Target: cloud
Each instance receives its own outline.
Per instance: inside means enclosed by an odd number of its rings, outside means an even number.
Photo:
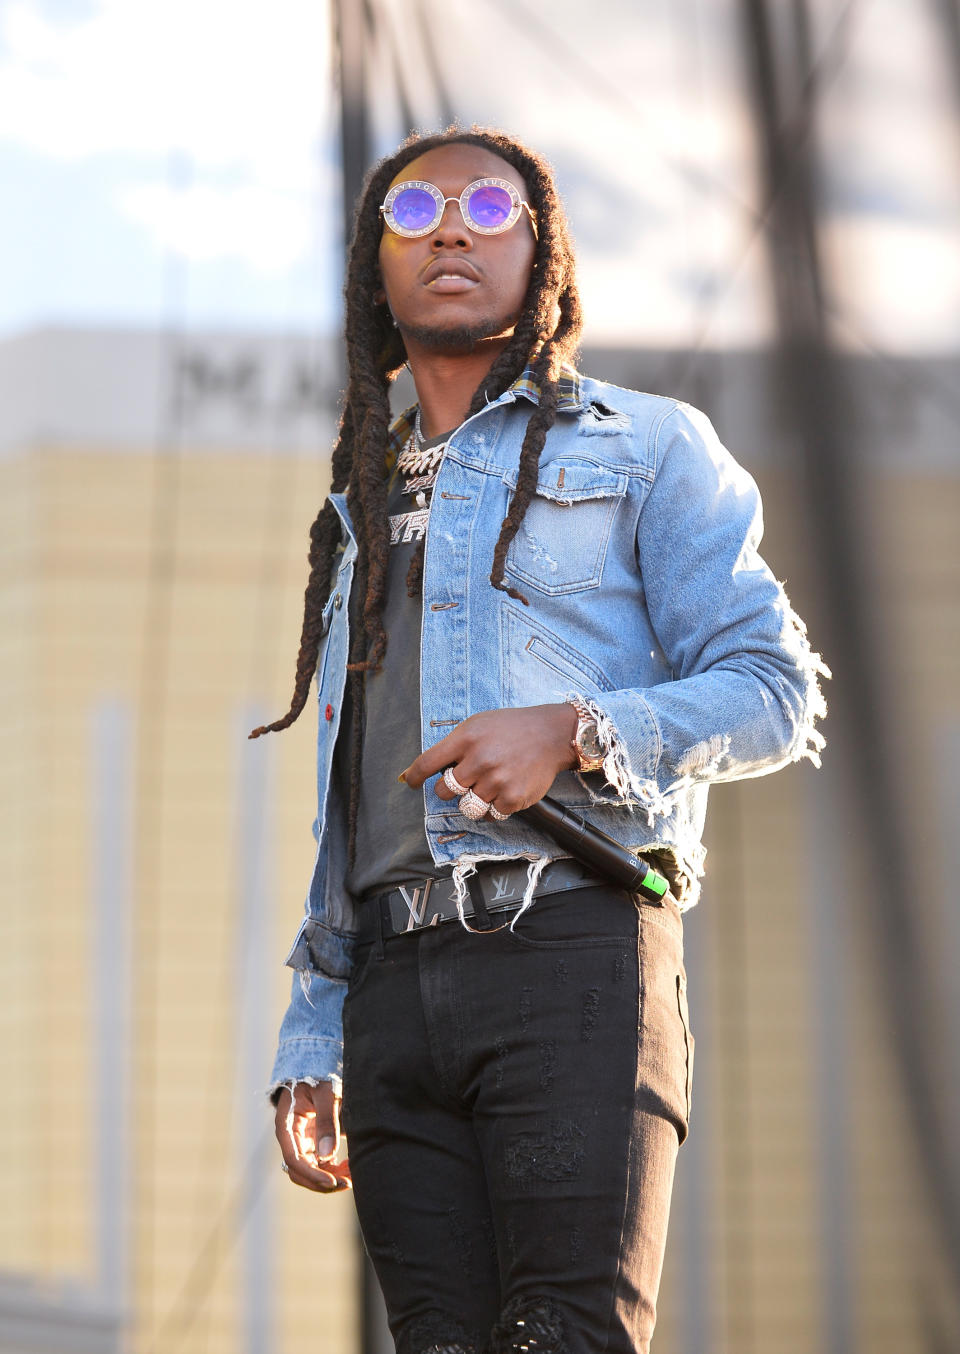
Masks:
[[[86,17],[68,24],[49,19],[27,0],[9,0],[0,11],[0,137],[49,156],[70,160],[118,151],[160,157],[179,147],[201,166],[246,165],[262,179],[288,188],[305,185],[318,134],[329,112],[329,42],[326,4],[311,0],[221,0],[101,0]]]
[[[223,189],[203,184],[175,192],[161,183],[147,182],[123,190],[118,196],[120,207],[129,218],[145,226],[159,246],[173,249],[196,263],[234,256],[246,261],[264,274],[284,274],[307,253],[311,239],[310,207],[301,197],[282,193],[255,184]]]
[[[135,180],[112,194],[119,211],[161,244],[199,262],[236,256],[268,276],[281,273],[307,254],[325,202],[324,223],[337,211],[336,186],[329,153],[330,99],[328,14],[321,0],[203,0],[97,0],[67,23],[26,0],[10,0],[0,11],[0,139],[47,158],[74,163],[132,161]],[[184,163],[193,185],[179,192],[168,188],[168,164]]]

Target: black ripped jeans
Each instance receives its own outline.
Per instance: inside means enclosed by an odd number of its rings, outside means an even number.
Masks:
[[[473,936],[455,921],[386,941],[364,946],[351,978],[345,1009],[344,1119],[362,1232],[384,1293],[398,1353],[531,1350],[531,1354],[647,1351],[653,1331],[677,1149],[688,1131],[693,1048],[687,1012],[681,914],[672,896],[661,906],[639,903],[617,889],[588,888],[538,899],[511,930]]]

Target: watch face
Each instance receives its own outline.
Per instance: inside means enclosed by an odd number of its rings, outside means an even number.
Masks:
[[[595,720],[583,720],[578,728],[575,741],[580,759],[580,770],[598,770],[602,764],[604,753],[599,737]]]

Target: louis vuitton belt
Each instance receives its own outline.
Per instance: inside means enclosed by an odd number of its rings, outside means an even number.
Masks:
[[[359,943],[371,942],[381,935],[384,940],[458,918],[455,890],[451,876],[412,881],[378,894],[365,895],[361,904],[361,922],[358,938]],[[499,914],[518,910],[528,881],[528,861],[516,860],[484,862],[465,881],[469,895],[463,906],[466,918],[476,918],[478,929],[488,929],[487,914]],[[566,858],[547,864],[534,889],[534,898],[596,885],[610,885],[610,881],[574,860]]]

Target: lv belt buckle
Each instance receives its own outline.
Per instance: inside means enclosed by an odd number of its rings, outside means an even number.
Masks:
[[[392,918],[394,925],[398,931],[409,932],[427,925],[437,925],[440,920],[440,912],[436,913],[430,922],[426,921],[428,900],[434,880],[428,877],[423,885],[409,889],[404,886],[399,886],[398,891],[406,907],[408,915],[404,926],[399,925],[400,918]]]

